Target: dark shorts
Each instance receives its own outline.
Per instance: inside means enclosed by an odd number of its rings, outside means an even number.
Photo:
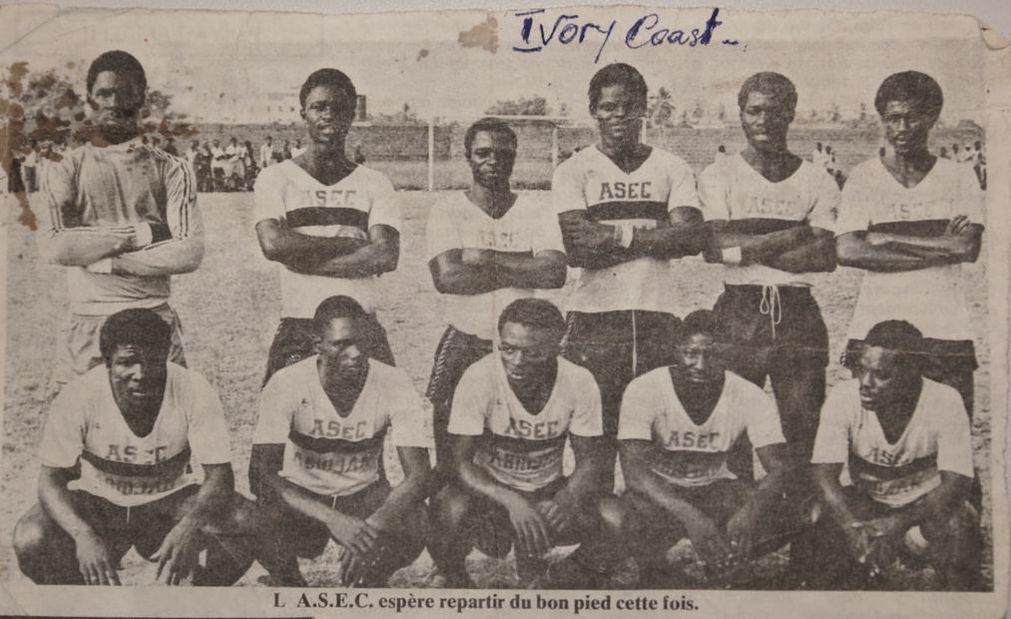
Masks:
[[[726,360],[730,369],[751,381],[764,383],[765,377],[782,368],[787,374],[792,367],[827,366],[829,361],[829,344],[828,333],[818,305],[809,288],[800,286],[727,285],[714,307],[721,335],[732,345]]]
[[[944,340],[932,338],[924,338],[926,368],[923,373],[926,378],[955,388],[961,396],[969,416],[972,420],[974,405],[974,372],[978,367],[973,340]],[[841,363],[850,370],[855,372],[863,344],[862,340],[849,339]]]
[[[492,352],[493,346],[492,342],[458,330],[450,325],[441,337],[434,356],[432,369],[426,395],[433,405],[433,421],[437,462],[441,463],[450,461],[448,426],[449,415],[455,390],[463,374],[471,365]]]
[[[286,317],[281,319],[268,354],[268,361],[263,384],[265,385],[272,375],[279,370],[316,354],[316,330],[312,319]],[[364,341],[366,352],[370,358],[394,366],[395,361],[388,341],[386,331],[374,316],[370,316]]]
[[[563,354],[569,360],[588,369],[594,377],[601,391],[604,435],[613,439],[617,433],[621,401],[625,388],[635,377],[658,367],[669,365],[673,362],[673,347],[680,324],[680,318],[668,313],[633,310],[596,313],[568,312],[567,329],[563,342]]]

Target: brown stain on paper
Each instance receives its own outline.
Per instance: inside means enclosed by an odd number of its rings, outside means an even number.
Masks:
[[[485,21],[475,26],[469,30],[460,32],[458,37],[458,41],[462,47],[477,47],[493,53],[497,52],[498,46],[497,21],[494,17],[489,15]]]

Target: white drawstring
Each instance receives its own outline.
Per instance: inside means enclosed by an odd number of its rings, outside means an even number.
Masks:
[[[633,346],[632,351],[632,375],[635,376],[637,371],[637,345],[636,322],[635,317],[636,313],[634,309],[631,313],[632,325],[632,342]]]
[[[772,333],[772,337],[776,338],[776,326],[782,321],[782,306],[778,286],[774,285],[762,285],[762,298],[759,306],[760,314],[769,316],[771,321]]]

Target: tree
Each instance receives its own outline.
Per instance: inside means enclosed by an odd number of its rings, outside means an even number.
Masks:
[[[485,110],[485,114],[491,115],[508,116],[547,116],[551,114],[551,109],[544,97],[535,95],[530,97],[522,97],[517,100],[500,100]]]

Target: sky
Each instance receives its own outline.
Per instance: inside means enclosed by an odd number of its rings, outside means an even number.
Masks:
[[[295,122],[299,83],[314,69],[330,65],[348,72],[373,112],[393,112],[408,104],[421,116],[465,121],[481,116],[487,107],[499,100],[538,95],[546,97],[556,112],[564,103],[574,121],[587,121],[586,88],[592,73],[609,62],[627,62],[642,70],[652,91],[664,85],[678,110],[700,101],[708,108],[735,109],[737,88],[749,74],[767,69],[785,73],[797,85],[800,109],[826,109],[835,103],[847,114],[872,103],[877,85],[890,73],[911,68],[928,72],[940,81],[946,100],[942,119],[981,118],[983,49],[974,21],[967,18],[930,19],[893,13],[847,15],[833,21],[814,11],[762,14],[722,10],[710,46],[648,45],[633,50],[624,44],[624,35],[649,9],[618,7],[607,9],[551,9],[533,16],[532,40],[536,40],[542,23],[548,32],[562,14],[564,24],[616,24],[601,52],[602,34],[590,27],[584,43],[560,44],[557,32],[541,52],[521,53],[512,48],[529,46],[520,38],[524,15],[475,11],[346,16],[267,13],[68,10],[57,14],[23,15],[19,29],[28,33],[0,53],[0,65],[23,59],[35,70],[56,67],[83,88],[85,63],[107,49],[124,49],[136,55],[147,69],[150,86],[172,94],[176,110],[205,121],[247,120],[271,106],[271,115]],[[704,27],[713,9],[660,9],[639,33]],[[495,20],[496,50],[460,44],[461,34]]]

